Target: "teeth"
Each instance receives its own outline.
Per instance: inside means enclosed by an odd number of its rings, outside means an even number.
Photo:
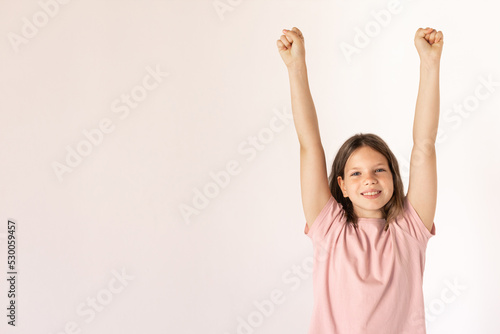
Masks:
[[[375,195],[381,192],[379,191],[377,192],[362,193],[364,194],[362,195]]]

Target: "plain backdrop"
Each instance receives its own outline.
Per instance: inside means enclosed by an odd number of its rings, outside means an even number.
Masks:
[[[239,334],[260,333],[307,333],[312,310],[311,241],[304,233],[305,222],[300,195],[299,144],[292,119],[288,74],[275,45],[284,28],[298,27],[304,33],[310,86],[317,113],[329,173],[339,146],[354,133],[376,133],[386,141],[398,159],[406,193],[412,140],[412,128],[419,81],[419,58],[413,42],[417,28],[433,27],[445,34],[440,73],[441,106],[438,143],[438,198],[435,218],[436,234],[428,243],[423,285],[428,333],[499,333],[500,325],[499,218],[500,161],[499,136],[500,86],[499,4],[492,1],[432,1],[428,0],[374,1],[265,1],[261,0],[149,1],[14,1],[1,0],[0,5],[0,277],[0,333],[183,333]],[[16,222],[16,327],[8,325],[8,271],[7,264],[8,220]]]

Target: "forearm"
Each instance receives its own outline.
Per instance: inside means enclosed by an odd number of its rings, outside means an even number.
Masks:
[[[301,148],[307,148],[319,145],[321,145],[321,143],[317,115],[315,109],[308,82],[306,64],[302,66],[288,70],[290,83],[291,97],[292,111],[295,128],[296,130]]]
[[[429,65],[421,62],[420,67],[420,80],[415,112],[413,128],[413,141],[415,145],[421,143],[425,144],[432,143],[434,144],[436,140],[438,128],[440,107],[439,80],[439,64]]]

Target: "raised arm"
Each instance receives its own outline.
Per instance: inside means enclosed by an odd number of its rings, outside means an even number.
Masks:
[[[305,58],[304,38],[299,28],[295,27],[291,30],[283,31],[284,35],[277,42],[279,52],[288,70],[290,84],[292,111],[294,122],[300,145],[300,178],[303,209],[307,224],[310,228],[322,209],[331,197],[328,180],[325,156],[320,137],[317,115],[309,88]]]
[[[416,31],[414,42],[420,57],[420,79],[413,126],[413,147],[411,155],[409,184],[407,196],[409,201],[429,231],[431,231],[434,221],[437,197],[437,169],[435,143],[438,129],[440,104],[439,89],[439,78],[440,60],[443,44],[443,34],[431,28],[425,29],[421,28]]]

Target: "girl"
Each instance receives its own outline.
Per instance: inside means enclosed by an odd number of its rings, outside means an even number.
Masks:
[[[422,283],[427,242],[435,233],[434,218],[437,194],[436,152],[435,147],[439,116],[439,68],[443,42],[443,33],[430,28],[416,30],[414,42],[420,58],[420,82],[413,126],[413,147],[411,155],[409,187],[405,197],[397,160],[387,145],[379,136],[372,134],[357,134],[348,139],[340,148],[334,160],[329,178],[327,178],[325,155],[321,143],[317,117],[308,84],[303,33],[296,27],[284,31],[277,43],[279,53],[287,67],[290,81],[293,118],[300,145],[300,173],[302,202],[306,221],[304,233],[313,241],[314,255],[313,278],[314,303],[309,334],[426,334]]]

